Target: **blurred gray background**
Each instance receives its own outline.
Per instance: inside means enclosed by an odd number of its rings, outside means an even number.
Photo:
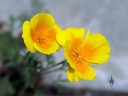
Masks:
[[[96,80],[92,81],[81,81],[77,83],[67,83],[66,82],[67,86],[79,88],[83,87],[87,88],[91,88],[97,90],[108,90],[119,91],[123,91],[127,92],[128,90],[128,0],[40,0],[43,4],[44,2],[44,8],[43,6],[42,11],[46,11],[50,12],[55,16],[56,20],[56,21],[62,28],[73,27],[83,27],[86,29],[90,29],[93,33],[98,32],[106,36],[110,43],[111,49],[111,54],[110,61],[107,63],[101,66],[95,67],[97,73],[97,77]],[[31,9],[31,4],[30,0],[0,0],[0,21],[8,21],[8,18],[10,15],[17,16],[23,12],[25,12],[30,13]],[[56,78],[60,75],[58,74],[63,74],[62,78],[66,78],[65,72],[57,72],[57,73],[46,75],[46,83],[52,83],[52,81],[57,79]],[[58,62],[64,59],[64,56],[59,53],[62,53],[62,49],[60,52],[55,53],[56,61]],[[111,75],[112,75],[115,82],[112,88],[109,84],[109,81],[111,77]]]

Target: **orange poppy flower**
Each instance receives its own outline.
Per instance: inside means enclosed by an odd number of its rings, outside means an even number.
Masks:
[[[90,31],[88,31],[86,36],[84,38],[84,33],[83,28],[69,28],[64,31],[66,32],[62,32],[57,35],[57,39],[60,44],[64,46],[64,53],[65,57],[69,64],[69,66],[67,70],[67,74],[68,80],[72,82],[74,81],[78,81],[82,79],[87,80],[93,80],[96,76],[96,74],[94,70],[91,66],[90,64],[99,64],[97,65],[104,63],[108,61],[110,54],[110,47],[108,42],[104,36],[98,33],[93,33],[95,34],[90,35]],[[64,37],[66,38],[63,38]]]
[[[61,28],[56,24],[52,15],[48,13],[40,13],[36,14],[36,15],[32,17],[30,21],[25,21],[23,24],[23,29],[22,27],[23,31],[22,37],[24,40],[24,42],[26,46],[30,52],[34,52],[38,51],[45,54],[50,54],[55,52],[60,49],[60,47],[58,43],[56,41],[56,34],[61,31]]]

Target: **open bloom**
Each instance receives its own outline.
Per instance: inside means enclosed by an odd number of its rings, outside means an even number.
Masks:
[[[22,26],[23,32],[22,37],[24,40],[24,42],[26,46],[30,52],[34,52],[38,51],[45,54],[50,54],[60,49],[60,47],[58,43],[56,41],[56,34],[61,31],[60,27],[56,24],[52,15],[48,13],[40,13],[36,14],[36,15],[32,17],[30,21],[25,21],[23,24],[23,28]]]
[[[107,62],[109,58],[110,54],[110,47],[108,42],[104,36],[98,33],[93,33],[95,34],[90,35],[90,31],[88,29],[88,32],[87,32],[85,37],[84,34],[85,33],[83,28],[68,28],[63,32],[59,33],[57,36],[57,40],[63,47],[64,45],[64,53],[65,57],[69,64],[69,66],[67,70],[67,74],[68,80],[72,82],[82,80],[80,79],[89,80],[93,80],[96,76],[95,72],[93,68],[90,64],[96,64],[98,65]]]

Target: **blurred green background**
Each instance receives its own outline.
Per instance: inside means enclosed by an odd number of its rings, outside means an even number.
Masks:
[[[127,73],[128,63],[128,50],[127,52],[128,46],[127,42],[128,40],[128,18],[127,20],[128,14],[128,0],[0,0],[0,96],[72,96],[128,96],[128,77]],[[45,68],[49,67],[65,59],[63,55],[63,49],[58,52],[54,54],[49,56],[38,53],[32,54],[27,55],[27,50],[25,46],[21,37],[22,32],[21,27],[22,29],[22,24],[25,20],[29,20],[32,16],[39,12],[48,12],[52,13],[55,17],[56,21],[62,28],[73,27],[83,27],[86,29],[90,29],[93,33],[98,32],[106,36],[110,43],[111,49],[111,56],[109,62],[99,67],[94,66],[96,70],[97,76],[96,80],[92,81],[81,81],[77,83],[68,83],[66,79],[66,75],[65,66],[59,66],[45,73]],[[114,81],[112,88],[109,83],[111,79],[111,74]]]

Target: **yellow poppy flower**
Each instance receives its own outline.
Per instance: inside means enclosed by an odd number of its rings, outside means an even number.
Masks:
[[[56,24],[52,15],[48,13],[40,13],[36,14],[36,15],[32,17],[30,21],[25,21],[23,24],[23,28],[22,26],[23,32],[22,37],[24,40],[24,42],[26,46],[30,52],[34,52],[38,51],[45,54],[50,54],[60,49],[60,47],[58,43],[56,41],[56,36],[58,32],[61,32],[61,28]]]
[[[69,66],[67,70],[67,74],[68,80],[73,82],[74,81],[78,81],[82,79],[87,80],[93,80],[95,77],[95,73],[94,69],[90,66],[91,62],[93,64],[101,64],[107,62],[109,58],[110,54],[110,47],[108,42],[104,36],[98,33],[97,33],[90,35],[90,31],[88,30],[87,34],[84,38],[84,31],[80,29],[82,28],[76,30],[76,28],[69,28],[64,31],[66,32],[61,32],[60,35],[57,36],[57,40],[60,40],[59,43],[64,46],[64,53],[65,57],[69,64]],[[63,41],[60,41],[62,40],[58,38],[62,38],[61,36],[65,37],[66,39],[63,38]],[[67,39],[66,37],[67,35]],[[68,36],[69,35],[71,36]]]

